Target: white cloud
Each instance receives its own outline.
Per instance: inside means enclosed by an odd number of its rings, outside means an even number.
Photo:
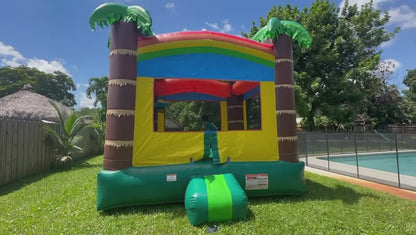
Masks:
[[[8,66],[15,67],[21,64],[20,62],[25,61],[25,58],[16,50],[12,46],[4,44],[4,43],[0,41],[0,57],[3,57],[1,61],[1,65],[4,66]]]
[[[230,32],[232,29],[232,28],[231,24],[230,24],[228,19],[224,19],[222,23],[223,23],[223,26],[222,31],[226,33]]]
[[[218,23],[212,23],[206,22],[205,24],[209,26],[212,29],[216,31],[218,31],[224,33],[228,33],[232,31],[232,25],[230,24],[228,19],[224,19],[221,23],[222,23],[222,27],[221,25],[220,27]]]
[[[169,2],[165,4],[165,8],[171,11],[171,12],[176,14],[175,8],[176,8],[175,4],[173,2]]]
[[[373,0],[373,4],[374,8],[379,9],[383,3],[393,2],[395,0]],[[349,5],[352,5],[357,4],[360,8],[360,6],[365,4],[371,1],[369,0],[349,0]],[[345,0],[342,0],[340,4],[339,3],[339,7],[343,7],[345,3]]]
[[[202,28],[201,31],[207,31],[207,29],[206,28]]]
[[[37,69],[46,73],[52,73],[56,71],[59,71],[66,74],[70,75],[61,62],[55,60],[51,61],[47,61],[42,59],[39,59],[35,57],[34,59],[28,59],[27,62],[27,66],[37,68]]]
[[[401,29],[405,29],[416,28],[416,11],[407,5],[402,5],[400,6],[389,9],[389,14],[391,17],[389,21],[390,24],[393,24],[401,27]],[[374,8],[379,9],[380,9],[383,4],[388,3],[392,3],[396,0],[373,0]],[[352,5],[356,4],[360,6],[366,3],[370,2],[370,0],[349,0],[349,4]],[[345,3],[345,0],[342,0],[339,6],[339,7],[343,7]]]
[[[93,101],[94,103],[93,99],[88,98],[85,92],[81,92],[83,93],[78,93],[80,94],[79,99],[79,104],[80,108],[86,107],[89,108],[94,108]]]
[[[165,4],[165,8],[170,9],[174,9],[175,8],[175,4],[173,2],[169,2]]]
[[[15,67],[21,65],[25,65],[29,67],[34,67],[41,71],[48,73],[52,73],[55,71],[60,71],[68,75],[71,75],[65,67],[63,62],[56,60],[48,61],[43,59],[33,58],[26,58],[12,46],[7,45],[0,41],[0,54],[1,62],[0,66],[6,66]]]
[[[185,32],[189,31],[186,27],[181,30],[184,32]]]
[[[206,22],[206,26],[207,25],[213,29],[219,31],[220,29],[217,23],[212,23]]]
[[[1,61],[1,66],[5,66],[16,67],[20,65],[21,65],[16,58],[17,57],[13,57],[12,59],[3,58]]]
[[[77,89],[82,88],[80,87],[87,88],[89,87],[89,84],[87,83],[77,83],[75,84]]]
[[[394,44],[396,40],[394,38],[392,39],[388,40],[390,41],[383,42],[380,46],[382,48],[386,48]]]
[[[410,8],[409,6],[405,5],[401,5],[400,7],[389,10],[389,14],[391,17],[389,22],[395,24],[399,25],[402,29],[416,28],[416,11]]]
[[[10,56],[12,57],[17,59],[15,60],[21,60],[25,58],[17,51],[11,46],[9,45],[7,45],[0,41],[0,56]]]

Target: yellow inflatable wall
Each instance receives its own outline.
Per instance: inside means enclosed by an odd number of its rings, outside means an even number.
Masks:
[[[191,157],[195,161],[202,160],[204,152],[204,132],[157,132],[153,131],[154,100],[150,97],[154,97],[154,79],[150,77],[138,77],[136,88],[136,102],[134,136],[133,157],[133,166],[141,166],[164,165],[180,164],[190,162]],[[275,161],[279,159],[278,154],[276,118],[275,111],[275,101],[274,82],[260,82],[261,105],[262,125],[262,130],[236,131],[217,131],[218,144],[221,162],[226,162],[229,157],[233,161]]]

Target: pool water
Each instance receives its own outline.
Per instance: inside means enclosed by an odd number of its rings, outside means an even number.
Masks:
[[[360,154],[358,154],[358,164],[360,167],[364,167],[388,172],[397,173],[397,167],[396,152],[391,152],[389,153]],[[416,176],[416,152],[399,152],[399,170],[401,174],[412,176]],[[344,155],[340,156],[329,156],[330,161],[342,163],[356,166],[357,164],[355,155]],[[317,159],[325,160],[329,159],[326,157],[320,157]]]

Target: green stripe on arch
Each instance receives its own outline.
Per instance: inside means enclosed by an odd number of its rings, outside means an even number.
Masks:
[[[205,181],[207,189],[208,209],[208,222],[214,222],[231,220],[233,216],[233,205],[232,196],[225,178],[224,175],[213,175],[209,176],[205,176]]]
[[[187,47],[185,48],[177,48],[151,52],[140,54],[137,55],[137,60],[138,62],[152,59],[156,58],[169,56],[176,55],[188,54],[203,53],[207,53],[220,54],[234,57],[246,60],[266,66],[274,68],[276,62],[268,60],[261,58],[248,54],[235,51],[222,48],[210,47]]]

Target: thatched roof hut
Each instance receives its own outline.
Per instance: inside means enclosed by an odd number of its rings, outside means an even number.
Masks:
[[[66,117],[72,112],[72,109],[68,107],[50,99],[33,91],[32,87],[27,83],[22,89],[15,93],[0,98],[0,118],[24,119],[25,120],[41,120],[52,121],[54,122],[59,121],[59,117],[55,109],[50,103],[50,101],[55,102],[60,109],[62,114]]]

